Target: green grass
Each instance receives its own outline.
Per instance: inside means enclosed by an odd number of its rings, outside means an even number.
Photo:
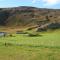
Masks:
[[[60,30],[55,30],[57,31],[50,32],[50,31],[42,33],[39,34],[43,36],[31,37],[30,37],[26,34],[14,34],[14,37],[8,37],[10,36],[4,37],[0,37],[0,60],[60,60]],[[7,45],[6,46],[3,44],[7,43]],[[11,45],[8,44],[9,42],[10,44]]]

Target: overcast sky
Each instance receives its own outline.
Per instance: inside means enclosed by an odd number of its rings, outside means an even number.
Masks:
[[[31,6],[43,8],[56,8],[60,9],[60,0],[0,0],[0,8],[8,7],[12,7],[23,6]]]

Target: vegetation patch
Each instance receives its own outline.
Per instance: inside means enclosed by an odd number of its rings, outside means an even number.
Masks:
[[[28,36],[30,37],[34,37],[43,36],[39,34],[34,32],[35,33],[29,33]]]

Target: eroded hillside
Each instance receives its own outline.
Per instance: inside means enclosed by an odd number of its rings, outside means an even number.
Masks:
[[[30,7],[24,6],[20,6],[22,7],[8,8],[0,8],[0,26],[9,26],[7,27],[11,26],[9,27],[14,26],[12,27],[17,26],[15,27],[22,26],[30,26],[28,27],[32,26],[36,26],[35,25],[41,26],[48,23],[55,24],[59,24],[60,27],[60,10],[58,9],[50,9],[40,8]]]

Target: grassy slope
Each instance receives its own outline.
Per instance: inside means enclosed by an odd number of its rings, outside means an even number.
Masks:
[[[60,60],[60,30],[57,30],[53,32],[41,33],[39,33],[43,36],[39,37],[29,37],[25,35],[15,35],[15,37],[3,37],[5,38],[1,37],[0,40],[0,60]],[[6,42],[12,43],[14,44],[10,46],[8,45],[9,46],[4,46],[5,41]]]

